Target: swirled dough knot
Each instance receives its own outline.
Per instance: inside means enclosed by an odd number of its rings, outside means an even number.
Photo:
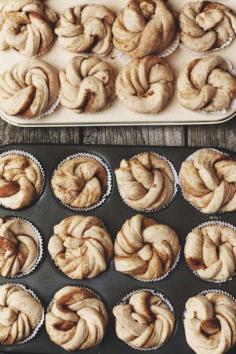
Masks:
[[[65,10],[61,16],[59,23],[55,31],[58,36],[59,43],[62,47],[75,53],[90,52],[97,55],[105,56],[112,50],[112,25],[115,19],[114,13],[109,9],[103,5],[91,4],[92,5],[76,6]]]
[[[54,41],[54,35],[53,28],[57,21],[57,14],[52,9],[48,9],[43,3],[42,1],[36,0],[1,0],[0,5],[0,50],[5,50],[9,48],[13,48],[26,56],[31,57],[42,55],[50,49]]]
[[[133,157],[129,160],[122,160],[120,164],[120,168],[116,169],[115,173],[120,194],[123,200],[130,206],[138,210],[153,210],[161,208],[170,202],[174,191],[174,175],[168,162],[153,152],[146,152]]]
[[[141,280],[155,280],[165,275],[171,269],[175,262],[180,251],[180,246],[178,237],[174,230],[167,225],[159,224],[155,220],[146,218],[141,215],[136,215],[124,223],[120,231],[118,232],[114,247],[115,255],[114,261],[116,270],[135,277]]]
[[[88,57],[76,56],[67,65],[65,69],[60,72],[61,91],[60,100],[62,105],[79,113],[86,112],[97,112],[105,109],[110,105],[115,96],[115,74],[113,68],[107,63],[96,57]]]
[[[216,292],[209,293],[203,295],[199,295],[191,298],[187,301],[185,315],[184,323],[186,339],[189,345],[194,351],[197,354],[222,354],[228,352],[229,349],[235,345],[236,341],[236,302],[224,293]]]
[[[150,349],[162,346],[170,337],[173,331],[175,323],[175,316],[168,306],[159,296],[155,295],[148,291],[144,290],[133,294],[132,294],[127,302],[121,304],[114,307],[113,311],[116,321],[116,332],[118,337],[132,347],[143,349]]]
[[[176,27],[174,15],[163,1],[159,0],[131,0],[119,15],[115,21],[112,29],[114,38],[113,40],[115,48],[128,53],[135,58],[142,58],[146,56],[157,52],[161,52],[166,48],[167,48],[174,38],[176,31]]]
[[[52,341],[63,348],[68,351],[85,349],[93,347],[100,343],[104,336],[108,321],[108,317],[106,309],[103,302],[99,299],[90,291],[84,288],[73,286],[67,286],[58,291],[54,296],[52,305],[46,316],[46,330]]]
[[[224,5],[217,2],[204,1],[200,2],[190,2],[185,5],[179,17],[180,21],[181,37],[182,42],[190,49],[197,52],[203,52],[224,46],[226,44],[235,37],[236,31],[236,15],[233,10]]]
[[[2,277],[11,276],[15,276],[20,274],[29,272],[35,264],[38,258],[39,252],[39,243],[38,236],[35,231],[30,224],[26,221],[22,219],[14,218],[1,218],[0,221],[0,273]]]
[[[51,106],[56,102],[59,92],[59,80],[57,71],[50,65],[44,61],[31,59],[15,64],[11,69],[6,71],[0,75],[0,107],[7,115],[14,116],[20,115],[26,118],[30,119],[41,115],[48,111]]]
[[[100,219],[92,216],[84,216],[76,215],[64,219],[64,220],[54,227],[54,234],[50,239],[48,248],[52,258],[57,266],[69,277],[73,279],[78,279],[91,278],[95,277],[100,273],[106,270],[107,264],[110,260],[113,254],[113,246],[111,238]]]
[[[5,345],[11,345],[16,344],[28,338],[39,325],[43,314],[43,310],[42,306],[39,301],[35,298],[28,292],[19,286],[12,284],[8,284],[0,286],[0,344]]]
[[[200,149],[193,156],[182,163],[180,174],[180,181],[184,196],[189,202],[205,213],[227,212],[236,210],[236,162],[227,155],[211,149]]]
[[[131,110],[135,112],[149,114],[156,114],[164,109],[172,98],[174,90],[174,82],[175,80],[173,72],[171,68],[164,59],[159,58],[155,56],[148,56],[140,60],[137,59],[131,62],[124,67],[119,74],[116,83],[116,91],[117,95],[124,105],[125,105]]]
[[[63,203],[75,208],[84,208],[92,206],[99,202],[107,188],[107,184],[108,176],[105,167],[100,162],[93,158],[88,157],[78,156],[62,163],[56,171],[55,171],[51,182],[54,193]]]
[[[202,59],[197,59],[188,64],[180,74],[177,83],[177,93],[180,104],[184,107],[191,110],[203,110],[207,112],[212,112],[225,110],[229,109],[232,102],[236,97],[236,78],[230,71],[228,62],[219,56],[212,56]]]
[[[3,157],[0,156],[0,201],[3,206],[12,209],[21,209],[27,206],[33,202],[40,194],[42,189],[43,184],[43,180],[42,173],[37,163],[28,157],[15,154],[10,154]]]

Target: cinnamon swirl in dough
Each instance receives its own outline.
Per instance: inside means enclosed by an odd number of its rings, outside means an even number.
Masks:
[[[1,74],[0,75],[0,109],[10,116],[21,116],[27,119],[31,119],[39,116],[43,114],[56,102],[59,92],[59,80],[57,71],[49,64],[40,60],[30,59],[16,64],[10,69]]]
[[[114,39],[114,46],[118,49],[129,54],[134,58],[142,58],[146,56],[157,52],[161,52],[168,47],[173,40],[176,33],[176,28],[175,19],[173,14],[164,1],[160,0],[131,0],[118,16],[114,23],[112,28]]]
[[[139,349],[154,349],[163,345],[169,339],[173,332],[175,323],[175,317],[172,311],[162,298],[152,292],[147,290],[132,293],[128,300],[114,307],[113,311],[116,321],[116,333],[119,338],[130,346]]]
[[[227,212],[236,210],[236,161],[232,160],[228,155],[211,149],[200,149],[191,157],[182,163],[180,174],[180,181],[183,193],[185,198],[202,212],[206,213]]]
[[[167,225],[159,224],[154,220],[140,215],[136,215],[124,223],[120,231],[118,232],[114,247],[115,255],[114,261],[116,270],[135,277],[140,280],[155,280],[162,277],[170,271],[177,259],[180,249],[178,237],[174,230]]]
[[[61,93],[60,98],[61,104],[65,107],[73,110],[78,113],[87,112],[97,112],[105,109],[110,105],[115,96],[115,74],[113,69],[109,64],[94,56],[86,58],[87,57],[77,56],[72,59],[67,65],[65,69],[60,72]]]
[[[207,1],[196,1],[194,2],[190,2],[185,5],[179,17],[180,23],[180,31],[181,40],[186,47],[196,52],[203,52],[217,48],[223,47],[226,44],[231,40],[235,38],[236,32],[236,15],[234,11],[225,5],[217,2]]]
[[[186,304],[185,316],[184,323],[186,339],[188,344],[196,354],[223,354],[228,352],[236,343],[236,303],[226,294],[219,292],[209,292],[208,294],[195,296],[189,299]]]
[[[90,216],[75,215],[64,219],[58,225],[54,226],[54,234],[50,239],[48,246],[49,253],[57,266],[69,277],[77,280],[96,277],[97,275],[106,270],[108,263],[112,257],[113,253],[113,246],[111,238],[100,219]]]
[[[180,74],[177,83],[177,91],[178,99],[181,105],[186,108],[195,111],[195,110],[199,111],[213,112],[225,110],[229,109],[232,102],[236,97],[236,77],[230,71],[228,62],[220,56],[211,56],[200,59],[196,59],[187,65]]]
[[[174,89],[174,81],[175,81],[173,72],[171,68],[164,59],[159,58],[156,56],[148,56],[140,60],[137,59],[131,62],[124,67],[119,74],[116,83],[116,94],[126,107],[135,112],[147,114],[156,114],[163,110],[167,106],[173,95]]]
[[[56,292],[51,307],[46,315],[46,329],[49,336],[52,341],[59,346],[68,351],[73,351],[91,348],[97,346],[103,339],[108,322],[108,315],[104,303],[91,291],[85,288],[74,286],[67,286]]]
[[[112,48],[112,25],[115,19],[115,14],[105,6],[96,4],[88,4],[79,6],[81,5],[69,8],[62,13],[58,26],[55,31],[58,36],[59,43],[63,48],[76,53],[89,52],[97,55],[104,56],[108,55]]]
[[[128,160],[122,160],[120,164],[120,168],[116,169],[115,173],[120,194],[126,204],[137,210],[150,210],[148,211],[159,209],[169,203],[174,193],[174,176],[169,163],[154,152],[146,152],[135,156]]]

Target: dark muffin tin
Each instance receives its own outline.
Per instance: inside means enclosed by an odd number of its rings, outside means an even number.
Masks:
[[[51,260],[47,250],[48,239],[52,234],[54,225],[73,213],[59,203],[53,195],[50,185],[51,176],[60,161],[72,154],[79,152],[88,152],[97,154],[107,162],[113,172],[119,165],[120,161],[124,158],[129,158],[136,154],[146,151],[153,151],[163,155],[172,162],[178,173],[182,162],[197,148],[143,147],[119,146],[95,146],[59,145],[12,145],[1,147],[0,153],[12,149],[19,149],[33,154],[41,163],[44,169],[46,177],[46,187],[40,199],[32,206],[26,209],[14,212],[1,208],[1,216],[11,215],[24,217],[32,222],[39,228],[44,240],[44,258],[34,272],[20,279],[15,279],[10,282],[21,283],[30,288],[37,294],[46,309],[56,291],[67,285],[77,285],[89,287],[99,293],[106,303],[109,313],[109,325],[104,339],[98,347],[84,351],[89,354],[129,354],[141,351],[133,349],[118,339],[115,332],[112,308],[128,293],[134,290],[144,288],[150,288],[160,292],[168,298],[174,307],[176,314],[176,326],[174,334],[166,345],[155,351],[161,354],[188,354],[193,353],[186,343],[182,319],[185,304],[188,298],[206,289],[218,289],[228,292],[236,297],[236,279],[222,284],[216,284],[208,283],[197,278],[186,266],[183,255],[183,249],[185,238],[189,231],[200,224],[207,221],[221,220],[236,225],[235,217],[236,212],[212,216],[202,214],[189,204],[182,196],[180,190],[169,207],[158,212],[146,214],[162,223],[168,224],[177,231],[182,247],[181,259],[177,266],[166,279],[156,282],[141,282],[115,271],[113,260],[109,266],[107,271],[94,279],[79,281],[71,280],[58,270]],[[107,201],[101,206],[91,212],[80,213],[87,215],[95,215],[103,220],[114,240],[118,231],[126,219],[136,214],[134,210],[130,209],[121,199],[114,180],[113,190]],[[50,341],[44,326],[43,326],[35,338],[26,344],[9,347],[0,346],[0,351],[7,353],[42,354],[63,354],[68,353]],[[0,278],[1,284],[8,283],[9,279]],[[235,348],[227,353],[235,354]],[[236,158],[235,154],[230,152],[231,156]]]

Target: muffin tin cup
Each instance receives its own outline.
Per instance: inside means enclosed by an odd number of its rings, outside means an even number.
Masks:
[[[52,185],[51,184],[51,189],[54,196],[59,203],[68,209],[75,212],[89,212],[94,210],[103,205],[110,196],[112,192],[113,186],[113,177],[112,172],[108,164],[104,159],[97,155],[92,153],[85,153],[80,152],[82,153],[77,153],[69,156],[63,160],[62,160],[54,171],[52,175],[53,178],[54,173],[66,162],[72,159],[79,157],[83,157],[87,158],[94,159],[97,161],[105,168],[107,176],[107,185],[105,193],[104,193],[99,201],[93,205],[89,207],[82,208],[78,208],[68,205],[70,204],[63,203],[56,195],[53,190]]]
[[[30,204],[27,205],[22,208],[18,209],[11,209],[7,207],[4,206],[3,202],[0,201],[0,207],[1,207],[12,212],[13,211],[17,211],[22,210],[29,207],[33,204],[40,198],[43,193],[45,189],[46,183],[45,173],[43,168],[39,160],[30,153],[20,150],[12,149],[14,150],[9,150],[0,154],[0,160],[3,156],[4,157],[11,155],[16,155],[26,157],[32,160],[37,165],[40,170],[41,174],[41,188],[39,194],[32,200]]]
[[[177,194],[178,190],[178,175],[176,170],[173,164],[164,156],[157,153],[153,151],[149,151],[155,154],[156,156],[165,161],[166,161],[171,169],[173,177],[173,191],[172,196],[168,202],[158,208],[152,209],[142,209],[136,208],[127,203],[124,199],[122,195],[119,187],[117,181],[116,182],[117,187],[121,199],[128,207],[137,212],[142,213],[150,214],[158,212],[165,209],[169,207],[170,205],[174,200]],[[139,156],[143,154],[144,153],[140,153],[133,156],[129,159],[127,160],[130,160]]]
[[[11,216],[7,217],[4,217],[8,220],[13,220],[11,219],[17,220],[21,220],[25,222],[31,227],[35,234],[37,238],[38,242],[38,256],[36,261],[32,267],[26,272],[20,273],[13,276],[4,276],[0,275],[0,278],[9,279],[17,279],[22,278],[34,272],[37,268],[43,257],[44,252],[43,243],[43,239],[41,234],[37,227],[32,223],[28,220],[22,217],[18,217]]]
[[[150,351],[157,350],[162,347],[166,345],[169,341],[173,335],[175,331],[177,321],[176,316],[175,310],[173,306],[170,301],[171,300],[168,300],[166,296],[165,296],[161,293],[153,289],[147,288],[143,288],[141,289],[135,290],[129,293],[123,297],[121,301],[116,304],[118,305],[122,305],[127,303],[130,297],[134,294],[141,293],[139,292],[146,291],[161,298],[162,301],[167,305],[169,309],[175,317],[175,322],[173,331],[169,337],[168,337],[164,343],[159,346],[148,348],[139,348],[131,345],[125,342],[124,343],[128,346],[136,350],[141,351],[146,351],[144,352]]]
[[[5,346],[8,347],[17,347],[17,346],[25,344],[29,342],[33,339],[35,338],[43,324],[45,319],[45,311],[43,305],[42,307],[42,313],[41,318],[37,326],[33,331],[30,336],[17,343],[10,345]],[[41,301],[35,293],[30,289],[19,283],[7,283],[3,285],[13,285],[18,287],[21,288],[27,292],[33,297],[42,305]]]

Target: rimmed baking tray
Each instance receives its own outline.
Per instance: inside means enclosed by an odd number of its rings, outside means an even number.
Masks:
[[[130,348],[116,337],[112,312],[112,308],[125,295],[131,291],[141,288],[151,288],[163,293],[171,302],[175,309],[177,322],[175,331],[169,342],[154,353],[167,354],[188,354],[193,353],[186,343],[182,321],[184,306],[187,299],[205,289],[219,289],[229,292],[236,297],[236,284],[235,280],[220,285],[208,283],[197,278],[187,267],[182,252],[180,262],[174,271],[165,279],[159,282],[147,284],[136,280],[115,271],[113,261],[106,272],[94,279],[79,281],[70,280],[59,271],[52,262],[47,252],[47,244],[53,230],[53,226],[65,217],[74,214],[57,202],[53,196],[50,187],[50,180],[52,173],[60,161],[69,155],[79,152],[90,152],[98,155],[105,159],[113,171],[119,164],[120,160],[142,152],[151,150],[167,157],[179,171],[182,161],[197,149],[195,148],[141,146],[137,147],[127,146],[97,146],[59,145],[11,145],[0,148],[0,153],[12,149],[21,149],[34,155],[42,164],[45,170],[47,183],[44,193],[38,202],[30,208],[12,213],[0,207],[0,216],[12,215],[25,217],[34,223],[42,233],[44,241],[45,256],[35,272],[23,278],[13,281],[19,282],[33,289],[46,307],[57,290],[66,285],[80,285],[89,287],[99,293],[105,301],[109,311],[109,325],[104,339],[98,347],[84,351],[89,354],[132,354],[139,351]],[[156,220],[169,225],[176,230],[183,247],[186,236],[191,229],[206,221],[213,220],[222,220],[235,225],[235,213],[222,214],[217,216],[209,216],[202,214],[187,203],[179,192],[171,205],[166,209],[150,215]],[[118,231],[126,219],[137,214],[123,203],[114,184],[112,194],[105,204],[88,214],[94,215],[102,219],[110,232],[114,241]],[[8,347],[0,346],[0,352],[30,354],[63,354],[68,353],[50,342],[44,327],[35,338],[27,344],[18,346]],[[10,281],[0,277],[0,285]],[[234,354],[236,349],[232,349],[228,354]],[[231,156],[236,158],[236,153],[230,152]]]
[[[110,108],[102,112],[93,114],[87,113],[81,114],[77,114],[60,106],[54,113],[39,120],[33,119],[29,121],[9,116],[5,114],[1,114],[2,119],[13,125],[21,127],[54,127],[77,126],[102,126],[135,125],[174,125],[213,124],[226,122],[234,117],[236,112],[229,112],[221,114],[204,114],[187,110],[181,107],[177,100],[176,93],[168,107],[162,112],[157,115],[146,115],[133,112],[129,110],[117,99]],[[128,0],[110,1],[112,0],[96,0],[92,1],[80,0],[48,0],[47,4],[59,12],[70,6],[92,2],[107,5],[117,13],[127,4]],[[53,65],[59,70],[65,67],[66,63],[75,55],[59,47],[57,41],[52,49],[40,59],[47,61]],[[179,48],[166,60],[171,64],[177,78],[180,71],[187,63],[194,59],[186,50]],[[0,51],[0,62],[1,66],[0,73],[10,68],[15,63],[25,59],[22,55],[13,50]],[[231,45],[216,53],[231,61],[236,68],[236,58],[235,54],[236,48],[236,40],[234,40]],[[125,64],[113,52],[105,59],[113,65],[117,72]],[[169,0],[169,4],[178,12],[188,0]],[[234,0],[226,0],[225,3],[236,11],[236,4]]]

